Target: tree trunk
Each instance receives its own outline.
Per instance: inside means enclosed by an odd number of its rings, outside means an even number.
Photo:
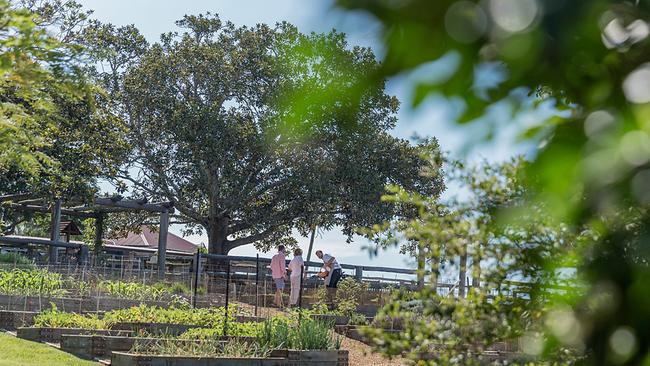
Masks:
[[[460,256],[459,263],[459,287],[458,294],[460,298],[464,298],[466,293],[466,280],[467,262],[468,258],[467,253],[467,244],[465,243]]]
[[[210,254],[227,255],[229,250],[227,246],[228,226],[228,218],[221,218],[219,219],[212,220],[207,229],[208,237],[208,251]]]
[[[421,243],[421,241],[418,241],[417,258],[417,289],[421,291],[424,287],[426,268],[426,254],[424,250],[424,244]]]
[[[208,238],[208,250],[209,254],[220,255],[227,255],[229,250],[227,239],[228,234],[227,230],[228,226],[228,221],[226,218],[212,220],[207,228]],[[207,276],[208,280],[208,292],[217,291],[221,291],[216,284],[223,283],[227,277],[227,273],[228,268],[227,261],[208,257],[204,271],[212,273]],[[218,287],[213,288],[213,284]]]

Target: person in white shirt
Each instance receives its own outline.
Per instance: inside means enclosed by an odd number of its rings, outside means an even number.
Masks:
[[[323,260],[325,270],[329,272],[328,276],[325,279],[325,283],[327,292],[327,296],[328,306],[332,309],[334,306],[333,301],[336,294],[337,285],[341,278],[342,274],[342,269],[340,265],[336,260],[337,259],[329,254],[324,253],[320,250],[317,250],[315,254],[319,259]]]
[[[302,251],[299,247],[294,250],[294,257],[290,262],[288,268],[290,272],[290,281],[291,285],[290,290],[290,295],[289,306],[296,306],[298,303],[300,293],[301,283],[301,273],[304,278],[304,261],[302,257]]]

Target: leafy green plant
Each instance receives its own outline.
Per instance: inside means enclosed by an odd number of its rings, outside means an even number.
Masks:
[[[229,322],[227,329],[227,336],[240,337],[257,337],[262,333],[263,323],[253,322]],[[213,339],[224,335],[222,326],[217,328],[196,328],[190,329],[182,334],[181,334],[180,338],[185,339]]]
[[[154,288],[163,292],[178,295],[190,295],[191,293],[190,289],[186,284],[179,282],[170,282],[172,283],[164,282],[159,282],[151,286],[155,287]]]
[[[34,327],[68,328],[97,329],[110,329],[111,323],[99,318],[95,315],[83,315],[75,313],[60,312],[53,303],[50,309],[42,312],[34,318]]]
[[[350,315],[350,317],[348,323],[350,325],[366,325],[369,323],[368,322],[365,315],[355,312]]]
[[[142,304],[138,306],[125,309],[118,309],[107,312],[103,318],[112,322],[133,322],[156,323],[184,324],[217,328],[223,326],[225,318],[224,313],[224,308],[195,309],[164,308]],[[238,308],[234,306],[229,307],[228,322],[235,323]]]
[[[290,318],[278,317],[265,321],[262,327],[260,335],[258,338],[258,343],[272,349],[276,349],[285,348],[303,350],[324,350],[335,349],[338,342],[334,336],[332,329],[332,324],[318,320],[314,320],[307,316],[303,317],[298,318]]]
[[[100,283],[100,288],[110,296],[121,298],[139,300],[150,300],[157,301],[162,300],[171,293],[163,286],[156,285],[152,286],[142,284],[134,282],[110,281],[104,281]]]
[[[46,270],[38,269],[16,269],[10,271],[0,270],[0,293],[15,295],[21,295],[30,296],[34,295],[57,296],[65,295],[64,282],[60,274],[50,272]]]

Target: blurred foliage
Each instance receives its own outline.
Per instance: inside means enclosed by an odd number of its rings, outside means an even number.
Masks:
[[[420,156],[420,149],[438,151],[437,140],[428,141],[417,147],[388,133],[396,121],[397,100],[385,93],[383,82],[358,95],[353,86],[380,66],[369,49],[348,46],[344,35],[336,32],[304,35],[287,22],[271,26],[238,27],[211,14],[184,17],[176,23],[182,31],[163,34],[157,43],[149,45],[135,28],[95,24],[88,27],[85,41],[98,65],[95,75],[120,103],[117,110],[128,122],[130,129],[128,139],[133,148],[128,162],[114,179],[119,189],[130,190],[134,196],[173,202],[178,213],[173,220],[187,225],[188,232],[207,232],[210,253],[223,254],[239,246],[253,244],[264,250],[279,244],[293,245],[292,229],[297,229],[306,235],[314,224],[327,230],[339,224],[351,238],[355,226],[380,222],[399,214],[392,205],[379,202],[387,182],[426,194],[437,195],[444,189],[440,177],[418,175],[430,162]]]
[[[377,317],[378,324],[398,320],[404,324],[405,332],[386,332],[380,327],[366,329],[371,339],[382,339],[374,344],[377,349],[388,355],[404,354],[415,361],[422,359],[432,364],[459,364],[488,361],[484,353],[498,342],[517,342],[517,338],[544,331],[543,318],[560,294],[571,293],[584,285],[573,269],[579,262],[574,254],[591,236],[591,230],[574,230],[547,215],[542,204],[530,205],[523,175],[527,163],[519,158],[498,165],[482,164],[474,168],[468,168],[457,162],[451,162],[447,171],[450,181],[466,190],[470,196],[462,200],[451,199],[447,202],[394,187],[383,200],[416,208],[417,215],[410,219],[395,221],[360,231],[365,235],[373,238],[380,248],[402,243],[423,261],[418,271],[427,281],[421,291],[398,291]],[[437,287],[437,282],[451,275],[459,276],[456,283],[471,283],[472,287],[447,294]],[[567,347],[556,346],[563,349],[558,354],[565,360]],[[543,350],[539,345],[534,356],[540,356]],[[551,361],[561,360],[549,356]]]
[[[553,249],[566,243],[575,248],[564,257],[542,257],[540,278],[555,277],[560,266],[573,267],[583,284],[547,303],[555,308],[548,311],[536,346],[529,350],[559,356],[558,348],[568,347],[583,357],[586,364],[641,364],[648,361],[650,338],[650,314],[646,308],[649,276],[647,243],[650,230],[648,208],[650,201],[650,77],[649,2],[645,0],[629,1],[595,0],[591,1],[535,0],[439,1],[415,0],[392,1],[338,0],[342,7],[370,12],[383,26],[383,37],[386,53],[381,69],[364,81],[368,83],[407,71],[418,70],[422,76],[414,88],[416,105],[434,93],[462,100],[465,107],[458,122],[483,123],[484,130],[490,128],[482,117],[497,103],[506,101],[515,112],[532,99],[533,103],[550,102],[559,110],[568,110],[562,116],[516,126],[523,138],[538,141],[539,146],[526,170],[525,186],[529,195],[516,212],[498,210],[493,213],[498,222],[518,222],[521,214],[531,214],[537,211],[556,228],[564,226],[579,237],[565,241],[553,233],[543,248]],[[432,62],[450,54],[456,60],[454,71],[447,75],[430,75],[425,72]],[[480,85],[479,69],[492,66],[499,80],[487,85]],[[528,91],[529,101],[514,97],[516,90]],[[411,230],[422,224],[414,223],[405,229]],[[512,128],[504,120],[501,128]]]

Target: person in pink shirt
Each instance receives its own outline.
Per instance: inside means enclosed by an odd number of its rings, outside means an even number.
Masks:
[[[270,266],[272,274],[272,277],[275,283],[276,289],[274,300],[274,305],[278,307],[283,307],[282,294],[285,286],[286,272],[286,254],[284,245],[278,245],[278,253],[272,257]]]

